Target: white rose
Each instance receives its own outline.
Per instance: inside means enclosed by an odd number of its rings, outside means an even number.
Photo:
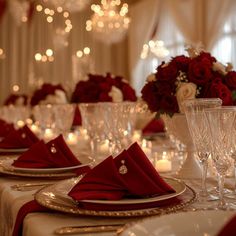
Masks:
[[[156,80],[155,74],[150,74],[147,78],[147,82],[157,81]]]
[[[51,94],[46,96],[45,100],[40,101],[40,104],[65,104],[67,103],[67,99],[64,91],[60,90],[56,90],[54,95]]]
[[[180,112],[183,112],[183,109],[182,102],[188,99],[194,99],[196,96],[197,90],[197,86],[193,83],[188,83],[182,82],[184,83],[180,83],[176,92],[176,96]]]
[[[226,75],[227,71],[226,73],[226,68],[222,63],[218,62],[214,62],[213,65],[212,69],[214,70],[212,71],[216,71],[222,74],[222,75]]]
[[[121,91],[121,90],[114,86],[112,86],[110,93],[109,91],[109,96],[113,97],[112,98],[112,101],[115,102],[122,102],[123,100],[123,95]]]

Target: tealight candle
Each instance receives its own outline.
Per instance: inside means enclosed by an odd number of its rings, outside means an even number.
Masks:
[[[21,120],[18,120],[17,122],[17,126],[20,128],[22,128],[25,124],[25,122]]]
[[[137,130],[135,130],[132,137],[132,141],[134,142],[138,141],[136,142],[140,141],[141,137],[141,132]]]
[[[171,157],[171,152],[164,151],[162,152],[158,152],[154,153],[155,159],[154,157],[155,163],[155,168],[158,170],[156,171],[163,172],[168,172],[172,171],[172,163],[170,159]]]
[[[106,140],[101,144],[99,150],[100,148],[100,152],[104,154],[105,153],[109,153],[109,142],[110,141]]]
[[[79,142],[78,141],[77,135],[71,132],[68,134],[67,140],[66,141],[68,145],[75,145]]]
[[[45,131],[44,136],[45,139],[48,140],[52,139],[54,135],[52,129],[47,128]]]
[[[166,159],[160,159],[162,160],[158,160],[155,162],[155,166],[157,170],[157,171],[162,172],[168,172],[172,170],[172,166],[171,161],[170,161]]]
[[[38,134],[40,131],[39,127],[37,126],[39,125],[34,124],[33,123],[30,127],[33,133]]]

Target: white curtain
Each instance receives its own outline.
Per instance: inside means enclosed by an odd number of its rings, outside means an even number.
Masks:
[[[232,5],[236,3],[235,0],[179,0],[167,0],[168,7],[178,27],[184,36],[187,43],[194,45],[201,43],[206,50],[211,50],[218,36],[221,31],[224,24],[232,8]]]
[[[140,55],[142,50],[143,44],[149,41],[155,27],[158,16],[159,8],[161,0],[143,0],[133,5],[131,11],[130,9],[130,14],[132,22],[131,23],[128,37],[129,43],[128,42],[129,48],[129,66],[131,74],[131,78],[136,78],[132,80],[133,85],[137,90],[140,86],[140,81],[142,81],[141,76],[139,79],[139,67],[140,69],[139,63]]]
[[[68,37],[68,46],[55,50],[55,45],[52,43],[55,36],[55,30],[61,23],[63,16],[58,14],[54,19],[53,23],[49,24],[46,20],[45,14],[41,12],[35,12],[34,16],[30,25],[23,23],[18,27],[8,9],[0,23],[0,46],[4,51],[6,55],[5,59],[0,59],[0,104],[12,92],[12,88],[15,84],[19,85],[21,93],[30,93],[39,83],[44,82],[60,83],[70,89],[74,83],[78,78],[73,78],[72,67],[72,56],[76,54],[77,50],[83,50],[84,47],[89,47],[91,50],[91,59],[94,63],[93,72],[98,73],[103,73],[110,72],[114,74],[123,76],[128,80],[128,65],[127,38],[123,41],[114,45],[106,45],[100,42],[96,41],[93,35],[85,30],[86,20],[89,19],[92,13],[89,7],[85,11],[75,13],[70,16],[73,28]],[[41,62],[35,60],[35,53],[45,54],[47,48],[54,49],[54,62]]]

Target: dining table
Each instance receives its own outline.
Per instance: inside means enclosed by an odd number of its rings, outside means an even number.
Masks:
[[[179,212],[186,212],[202,210],[212,209],[216,201],[207,202],[199,204],[197,200],[197,193],[201,188],[201,181],[198,176],[194,177],[185,176],[176,172],[171,172],[162,174],[163,177],[179,179],[185,183],[188,189],[184,200],[184,204],[179,207],[163,211],[145,215],[146,214],[141,214],[141,216],[123,217],[117,217],[95,215],[90,215],[76,214],[49,209],[30,211],[23,220],[22,228],[19,228],[19,235],[28,236],[40,236],[45,235],[50,236],[57,235],[56,232],[63,227],[82,227],[82,230],[87,229],[91,226],[98,226],[119,224],[120,229],[124,225],[128,225],[154,215],[160,216],[160,217],[166,214],[175,214]],[[19,211],[24,205],[34,200],[36,195],[45,188],[51,189],[49,187],[61,181],[66,181],[59,178],[36,178],[23,176],[11,175],[4,171],[1,163],[14,157],[15,156],[1,155],[0,166],[0,236],[9,236],[13,235],[13,231],[16,223],[16,219]],[[106,232],[100,228],[97,232],[91,232],[83,231],[83,235],[116,235],[117,231]],[[207,183],[208,189],[212,189],[217,186],[216,176],[208,176]],[[234,188],[234,179],[232,176],[226,178],[226,188],[233,190]],[[76,233],[72,235],[82,235]],[[64,236],[68,234],[60,234]]]

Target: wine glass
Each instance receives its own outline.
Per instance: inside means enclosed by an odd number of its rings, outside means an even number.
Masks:
[[[35,121],[35,123],[39,126],[41,138],[45,139],[46,141],[52,139],[54,136],[54,131],[53,133],[55,126],[55,121],[53,113],[53,106],[50,104],[45,105],[43,104],[39,104],[41,105],[36,105],[33,109],[33,114]]]
[[[100,103],[102,115],[105,122],[104,125],[104,131],[105,135],[109,142],[109,150],[112,155],[116,155],[117,154],[123,149],[130,145],[132,141],[132,135],[134,127],[136,110],[136,103],[134,102],[102,102],[104,103]]]
[[[184,101],[183,104],[184,111],[186,115],[188,125],[190,132],[197,154],[199,162],[202,167],[202,178],[201,189],[198,194],[199,201],[205,202],[210,197],[207,190],[206,184],[206,180],[208,164],[208,159],[210,155],[210,141],[209,137],[210,133],[208,129],[207,122],[204,112],[205,109],[212,108],[216,108],[221,106],[223,100],[216,98],[200,98],[198,99],[192,99]]]
[[[53,106],[52,104],[52,109],[54,116],[55,132],[58,134],[63,134],[64,136],[65,137],[68,131],[69,132],[70,131],[73,121],[75,109],[75,104],[54,104]]]
[[[81,103],[80,102],[79,107],[81,113],[82,121],[82,125],[87,131],[90,141],[91,155],[93,160],[96,162],[97,157],[98,153],[98,143],[102,140],[104,140],[104,121],[101,109],[101,106],[97,103]]]
[[[204,110],[205,115],[206,113],[207,122],[210,132],[210,144],[213,163],[216,169],[218,177],[219,193],[219,198],[218,209],[226,209],[229,207],[224,198],[224,184],[226,173],[229,169],[231,165],[231,160],[233,143],[232,134],[233,123],[235,122],[236,107],[232,106],[224,107]]]

